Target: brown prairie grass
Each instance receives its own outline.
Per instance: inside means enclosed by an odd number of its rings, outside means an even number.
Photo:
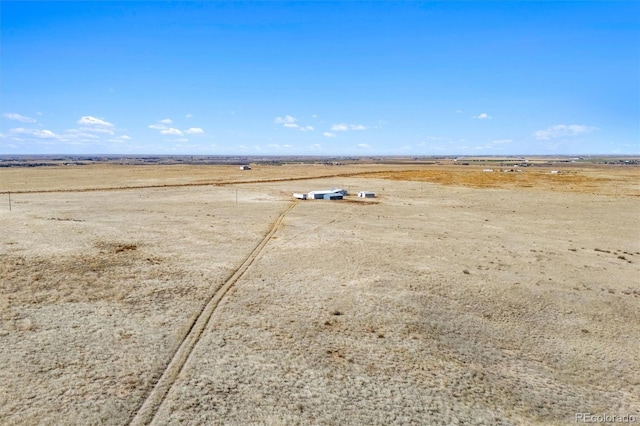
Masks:
[[[596,169],[573,169],[552,175],[549,168],[537,170],[526,170],[522,172],[501,172],[498,168],[493,172],[484,172],[479,169],[456,168],[389,171],[367,173],[366,177],[403,181],[414,181],[479,188],[526,188],[557,191],[614,195],[640,196],[640,187],[637,183],[640,176],[640,171],[634,168],[612,174],[604,172],[600,172]]]

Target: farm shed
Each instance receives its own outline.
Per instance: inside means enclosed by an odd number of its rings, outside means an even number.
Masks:
[[[242,165],[241,167],[240,165],[240,170],[251,170],[251,167],[248,165]]]
[[[375,198],[375,193],[370,191],[361,191],[359,192],[358,193],[358,197],[365,198]]]
[[[343,194],[339,193],[327,193],[329,194],[324,194],[323,199],[326,200],[342,200],[343,198]]]
[[[340,188],[332,188],[329,190],[335,193],[339,193],[345,196],[348,195],[348,191],[344,189]]]
[[[336,194],[341,195],[343,196],[347,194],[347,192],[348,191],[337,188],[333,188],[329,190],[318,190],[312,191],[308,193],[308,199],[323,199],[325,195],[330,194]]]
[[[305,200],[307,199],[307,194],[303,193],[293,193],[293,197],[298,199]]]

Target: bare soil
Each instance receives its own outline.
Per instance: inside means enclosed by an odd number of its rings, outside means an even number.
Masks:
[[[244,172],[228,166],[98,166],[0,169],[0,191],[12,191],[10,212],[7,194],[0,195],[0,424],[130,424],[153,393],[211,300],[220,296],[151,416],[152,424],[573,424],[576,413],[640,415],[640,173],[633,167],[568,167],[553,175],[545,167],[519,173],[483,172],[479,167],[394,165],[298,166],[265,167]],[[375,191],[378,198],[294,202],[290,193],[335,187]]]

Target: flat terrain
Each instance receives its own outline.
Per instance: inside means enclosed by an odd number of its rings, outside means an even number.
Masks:
[[[89,166],[1,169],[0,179],[0,424],[323,424],[552,424],[574,424],[576,413],[640,416],[640,169],[636,167],[576,165],[528,168],[521,172],[483,172],[483,166],[384,164],[331,166],[307,165],[259,166],[244,172],[233,166],[123,166],[98,164]],[[341,201],[294,201],[290,193],[332,187],[375,191],[378,198],[363,200],[351,195]]]

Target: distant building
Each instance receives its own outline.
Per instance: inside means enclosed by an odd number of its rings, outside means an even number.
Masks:
[[[312,191],[308,193],[308,199],[323,199],[325,195],[330,194],[337,194],[341,196],[347,195],[347,191],[339,188],[333,188],[329,190],[318,190]]]
[[[328,190],[316,190],[314,191],[310,191],[307,198],[310,199],[323,199],[324,195],[333,193],[332,191]]]
[[[339,193],[327,193],[329,194],[324,194],[323,197],[324,200],[342,200],[343,198],[343,194]]]
[[[306,200],[308,194],[302,193],[293,193],[293,197],[298,198],[296,199]]]
[[[370,191],[361,191],[359,192],[358,193],[358,197],[365,198],[375,198],[375,193]]]
[[[348,196],[348,191],[341,188],[331,188],[330,192],[331,191],[335,193],[339,193],[346,196],[347,194]]]
[[[242,165],[241,167],[240,165],[240,170],[251,170],[251,167],[248,165]]]

